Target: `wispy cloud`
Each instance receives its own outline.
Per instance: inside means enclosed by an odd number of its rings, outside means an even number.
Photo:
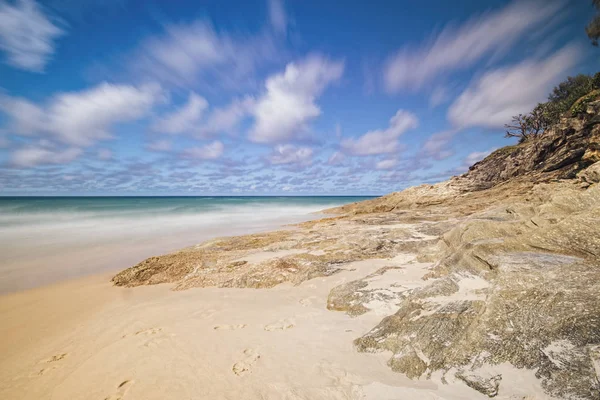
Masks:
[[[282,0],[269,0],[269,13],[270,21],[271,25],[276,32],[280,34],[285,34],[287,30],[288,19],[285,10],[284,4]]]
[[[418,126],[418,118],[412,113],[404,110],[400,110],[390,119],[389,128],[382,130],[374,130],[368,132],[356,139],[350,138],[342,140],[341,147],[344,152],[351,155],[364,156],[371,155],[386,154],[398,152],[400,147],[398,139],[403,133]]]
[[[269,77],[266,82],[266,93],[258,99],[253,111],[255,123],[250,132],[249,137],[251,141],[259,143],[281,143],[304,134],[307,123],[321,114],[321,110],[316,103],[317,97],[332,83],[340,79],[344,70],[343,62],[330,60],[322,56],[312,55],[297,63],[289,63],[284,72]]]
[[[568,45],[544,60],[530,59],[513,66],[498,69],[488,72],[471,84],[455,101],[450,107],[448,113],[448,118],[455,127],[463,127],[477,126],[493,128],[501,128],[505,123],[509,122],[512,116],[528,112],[539,102],[545,99],[552,86],[564,78],[570,69],[578,64],[581,59],[582,54],[579,47],[575,45]]]
[[[222,142],[218,141],[213,141],[213,142],[203,146],[198,147],[194,147],[187,149],[183,152],[183,155],[188,158],[203,160],[215,160],[221,157],[224,151],[224,146]]]
[[[474,17],[459,27],[446,26],[431,42],[423,44],[419,49],[404,48],[388,59],[384,71],[385,88],[392,93],[405,89],[418,89],[438,76],[459,69],[469,67],[487,55],[498,55],[506,52],[525,35],[545,25],[549,20],[559,12],[564,5],[562,0],[526,0],[524,1],[514,1],[503,9]]]
[[[454,155],[454,151],[450,144],[452,140],[459,131],[456,129],[436,133],[430,136],[424,143],[420,152],[420,155],[432,158],[436,160],[442,160]]]
[[[113,85],[104,83],[92,88],[78,92],[59,93],[53,96],[47,104],[39,105],[20,98],[15,98],[7,96],[0,97],[0,110],[7,114],[12,122],[9,128],[12,133],[28,136],[38,136],[56,140],[65,144],[82,147],[89,146],[98,141],[111,138],[110,127],[116,123],[134,121],[148,114],[152,107],[158,102],[164,100],[164,94],[160,87],[155,85],[149,85],[138,87],[126,85]]]
[[[45,68],[55,51],[55,40],[66,33],[65,31],[46,15],[41,7],[34,0],[17,0],[13,3],[4,0],[0,0],[0,50],[6,53],[6,62],[14,67],[34,72],[43,72]]]
[[[174,85],[188,88],[198,86],[206,88],[225,87],[233,90],[246,85],[247,81],[254,78],[253,74],[258,66],[263,65],[277,58],[279,52],[274,37],[268,33],[253,35],[235,35],[217,31],[208,21],[198,20],[189,24],[166,24],[164,33],[145,40],[141,45],[128,59],[129,69],[133,76],[144,79],[154,79],[166,85]]]
[[[399,162],[395,159],[386,159],[380,161],[376,163],[376,169],[379,170],[388,170],[394,168],[398,163]]]
[[[189,96],[187,103],[179,109],[159,119],[153,126],[153,130],[163,133],[174,134],[188,133],[196,129],[202,118],[206,109],[208,108],[208,103],[206,99],[192,92]]]
[[[84,152],[80,149],[73,147],[65,149],[51,147],[47,145],[29,145],[16,150],[12,153],[10,161],[13,166],[18,167],[32,167],[40,165],[55,164],[63,164],[71,162],[81,155]]]
[[[297,164],[303,166],[310,165],[312,161],[313,149],[306,147],[299,147],[292,145],[277,145],[269,157],[269,161],[274,165],[289,164]]]

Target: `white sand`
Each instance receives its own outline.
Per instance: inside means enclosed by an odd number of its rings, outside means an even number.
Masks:
[[[327,278],[315,279],[296,287],[284,285],[268,290],[244,289],[195,289],[179,292],[170,291],[168,285],[128,289],[111,287],[108,276],[94,277],[0,297],[0,399],[144,399],[390,399],[487,399],[458,380],[442,385],[439,380],[411,381],[402,375],[392,372],[386,364],[389,354],[359,354],[352,345],[353,340],[373,328],[383,317],[374,311],[356,318],[326,309],[326,299],[331,288],[345,282],[363,277],[386,265],[403,265],[404,269],[371,280],[370,284],[382,288],[384,282],[400,284],[410,288],[425,271],[420,264],[403,264],[407,260],[400,257],[393,260],[372,260],[349,265],[348,270]],[[520,377],[516,388],[504,384],[497,399],[510,399],[513,394],[529,395],[528,399],[545,399],[533,374],[503,366],[503,373]]]

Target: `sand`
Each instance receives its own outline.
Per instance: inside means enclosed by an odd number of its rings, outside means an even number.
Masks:
[[[166,284],[129,289],[111,286],[108,275],[90,277],[0,297],[0,399],[13,399],[290,399],[483,399],[487,397],[467,387],[462,381],[452,379],[443,385],[438,377],[415,381],[393,371],[385,364],[390,354],[359,354],[353,347],[353,340],[372,329],[382,318],[381,313],[395,311],[390,305],[377,305],[372,311],[357,317],[326,309],[327,296],[333,287],[370,274],[385,266],[402,266],[402,269],[370,279],[370,284],[381,289],[390,284],[414,287],[427,269],[421,264],[410,263],[411,257],[401,255],[393,259],[360,261],[345,266],[345,271],[329,277],[310,280],[298,286],[281,285],[271,289],[229,289],[207,288],[173,291]],[[491,367],[491,374],[501,370],[505,381],[510,378],[515,384],[498,395],[497,399],[546,399],[532,371],[522,371],[503,365]]]

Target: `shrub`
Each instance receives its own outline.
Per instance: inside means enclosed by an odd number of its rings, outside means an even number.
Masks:
[[[597,89],[582,97],[575,102],[571,108],[570,112],[573,117],[577,116],[586,112],[588,104],[592,101],[600,97],[600,89]]]

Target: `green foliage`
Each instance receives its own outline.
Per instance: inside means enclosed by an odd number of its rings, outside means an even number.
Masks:
[[[600,72],[592,76],[581,74],[574,77],[569,77],[553,89],[546,103],[540,103],[533,110],[527,114],[520,114],[512,118],[511,124],[505,124],[506,132],[506,137],[514,137],[518,138],[520,143],[533,139],[543,134],[551,126],[559,122],[563,115],[576,116],[585,112],[589,103],[600,96]]]
[[[574,117],[581,114],[585,112],[589,103],[599,97],[600,97],[600,88],[593,91],[577,100],[572,106],[570,111],[572,116]]]
[[[559,122],[562,115],[570,110],[577,100],[594,90],[594,79],[587,75],[580,74],[574,77],[569,77],[563,82],[554,88],[548,99],[546,114],[549,123],[552,124]]]
[[[592,82],[594,89],[600,89],[600,72],[599,72],[594,75]]]

